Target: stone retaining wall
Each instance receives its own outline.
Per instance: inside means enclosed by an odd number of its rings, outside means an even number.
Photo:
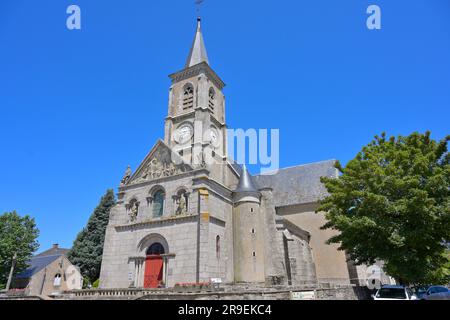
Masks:
[[[358,287],[350,285],[343,285],[341,286],[322,286],[318,288],[306,287],[282,288],[251,288],[237,287],[233,289],[229,287],[218,291],[200,292],[182,292],[171,289],[157,289],[153,290],[131,289],[86,290],[66,292],[63,296],[54,298],[70,300],[291,300],[291,292],[297,292],[314,291],[316,300],[363,300],[370,299],[370,291],[365,287]]]

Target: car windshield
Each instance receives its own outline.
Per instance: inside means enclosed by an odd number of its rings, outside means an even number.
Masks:
[[[423,288],[419,288],[418,290],[417,288],[417,293],[425,293],[426,291],[427,290]]]
[[[377,298],[396,299],[406,299],[406,297],[405,290],[402,288],[381,288],[378,292],[376,296]]]

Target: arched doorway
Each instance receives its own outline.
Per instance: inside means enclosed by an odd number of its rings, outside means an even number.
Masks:
[[[151,244],[146,253],[145,271],[144,278],[144,288],[158,288],[162,284],[163,278],[163,267],[164,263],[162,255],[166,253],[162,244],[158,242]]]

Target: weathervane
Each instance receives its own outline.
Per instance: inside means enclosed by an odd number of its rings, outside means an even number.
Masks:
[[[197,14],[200,16],[201,5],[203,4],[204,0],[195,0],[195,2],[197,9]]]

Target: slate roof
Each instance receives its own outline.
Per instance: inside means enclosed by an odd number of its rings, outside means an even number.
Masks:
[[[29,266],[25,271],[17,275],[16,278],[21,279],[26,278],[30,278],[37,273],[49,265],[56,260],[62,256],[60,255],[52,255],[48,256],[38,256],[34,257],[28,262]]]
[[[238,187],[234,191],[235,193],[239,193],[258,192],[258,190],[255,186],[252,178],[245,165],[242,168],[242,172],[240,176]]]
[[[281,169],[271,175],[269,174],[254,176],[253,179],[259,189],[266,188],[272,188],[274,198],[275,206],[279,207],[297,204],[301,204],[315,202],[326,196],[327,192],[324,186],[319,179],[324,176],[329,177],[337,177],[337,171],[334,167],[336,160],[325,161]]]
[[[58,248],[53,247],[53,248],[47,250],[35,256],[35,257],[39,257],[48,256],[57,255],[61,256],[62,255],[66,256],[70,249],[61,248],[57,247]]]
[[[203,62],[209,63],[208,57],[201,30],[201,18],[197,18],[197,28],[194,40],[187,60],[185,67],[188,68]]]
[[[23,272],[15,276],[19,279],[28,278],[31,277],[49,265],[62,256],[66,256],[69,250],[70,249],[60,248],[55,246],[31,258],[28,263],[29,267]]]

